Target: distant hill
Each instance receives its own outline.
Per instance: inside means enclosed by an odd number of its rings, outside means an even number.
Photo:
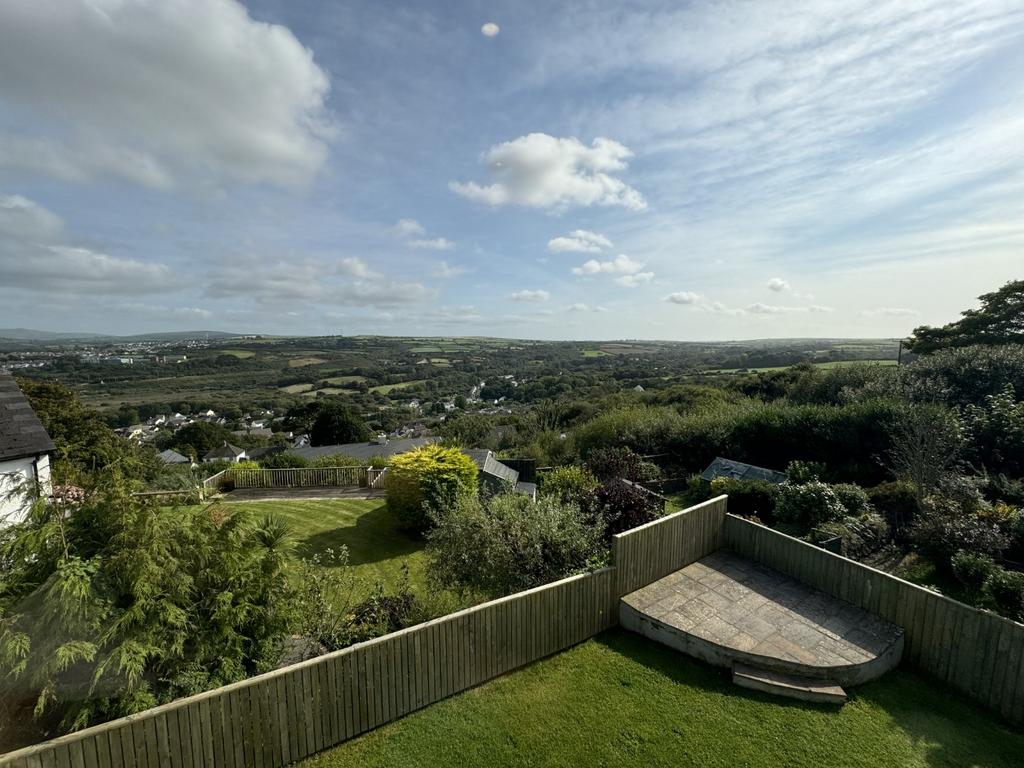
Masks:
[[[125,336],[79,332],[55,332],[21,328],[0,328],[0,339],[19,341],[55,342],[111,340],[124,341],[172,341],[192,339],[223,339],[236,337],[242,334],[219,331],[183,331],[148,333]]]

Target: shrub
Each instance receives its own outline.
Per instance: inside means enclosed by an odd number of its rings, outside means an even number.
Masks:
[[[802,484],[820,480],[824,474],[825,470],[825,465],[819,462],[796,460],[789,462],[786,471],[790,482],[794,484]]]
[[[1006,548],[1008,541],[997,525],[980,517],[972,510],[947,497],[929,496],[924,503],[924,507],[910,530],[911,539],[919,550],[929,555],[941,566],[948,565],[953,555],[960,550],[972,553],[993,556],[998,554]]]
[[[631,449],[626,447],[612,447],[594,450],[588,456],[586,464],[589,471],[601,482],[607,482],[614,479],[624,479],[634,482],[644,482],[656,479],[661,475],[656,465],[646,461]]]
[[[747,517],[756,516],[771,523],[775,518],[775,507],[780,485],[761,480],[740,480],[729,478],[717,478],[711,482],[708,498],[724,494],[729,496],[728,506],[731,513]]]
[[[392,458],[386,482],[387,501],[389,509],[396,513],[407,528],[417,531],[424,531],[430,526],[431,510],[436,510],[454,501],[460,495],[476,495],[478,484],[478,470],[473,461],[459,449],[435,444],[429,444]]]
[[[349,616],[358,584],[354,571],[349,567],[348,550],[342,545],[337,551],[331,548],[300,561],[294,567],[293,582],[294,598],[291,631],[314,642],[315,646],[308,655],[314,655],[323,650],[337,650],[350,644],[351,636]]]
[[[778,520],[797,525],[805,529],[809,529],[827,522],[837,521],[844,517],[846,510],[830,485],[816,481],[800,485],[784,484],[779,487],[775,509],[775,514]]]
[[[555,468],[542,475],[539,491],[541,495],[553,497],[564,503],[575,503],[582,506],[588,505],[594,493],[600,484],[596,477],[586,468],[576,465],[570,465]]]
[[[431,556],[429,571],[432,579],[442,585],[460,590],[479,590],[492,595],[507,594],[540,585],[587,569],[601,558],[600,532],[576,505],[562,503],[549,495],[534,502],[524,495],[511,493],[492,497],[485,502],[474,496],[461,496],[447,509],[435,511],[434,527],[428,534],[428,549]]]
[[[309,466],[317,468],[334,467],[363,466],[367,466],[368,462],[363,459],[359,459],[346,454],[331,454],[333,455],[319,456],[309,462]]]
[[[270,469],[301,468],[309,467],[309,461],[297,454],[286,452],[273,454],[261,459],[260,462],[263,468]]]
[[[1017,621],[1024,619],[1024,573],[998,568],[993,571],[986,585],[986,590],[997,606],[1002,615]]]
[[[845,510],[847,515],[853,517],[859,517],[874,513],[875,510],[865,490],[858,485],[850,484],[836,484],[831,486],[834,493]]]
[[[838,521],[826,522],[811,531],[811,541],[818,544],[838,536],[842,541],[841,550],[843,555],[853,558],[863,557],[877,551],[889,538],[889,527],[882,517],[874,513],[869,513],[859,517],[848,516]]]
[[[952,557],[951,563],[953,574],[973,596],[979,594],[996,568],[995,562],[990,556],[961,550]]]
[[[596,521],[603,525],[603,531],[606,538],[654,520],[664,511],[664,500],[656,494],[624,480],[616,479],[603,484],[595,494],[593,511]]]
[[[906,482],[896,481],[882,483],[866,491],[869,501],[886,519],[894,531],[899,535],[913,522],[918,509],[917,494],[913,484]]]
[[[407,566],[403,566],[403,575],[398,588],[394,594],[385,594],[382,584],[377,584],[372,595],[355,606],[352,612],[349,643],[362,642],[401,629],[414,623],[419,610],[418,602],[409,585]]]

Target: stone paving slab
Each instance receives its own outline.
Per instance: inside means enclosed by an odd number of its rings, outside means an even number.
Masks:
[[[812,668],[829,668],[869,664],[880,657],[902,651],[902,630],[865,611],[729,551],[723,549],[622,598],[623,604],[659,623],[667,631],[676,630],[698,640],[745,654],[752,654]]]

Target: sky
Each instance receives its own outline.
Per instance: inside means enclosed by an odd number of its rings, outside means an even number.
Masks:
[[[1020,0],[626,2],[253,0],[14,0],[0,4],[0,327],[125,334],[198,329],[285,334],[489,335],[544,339],[718,339],[905,336],[917,325],[950,322],[982,293],[1024,276],[1024,8]]]

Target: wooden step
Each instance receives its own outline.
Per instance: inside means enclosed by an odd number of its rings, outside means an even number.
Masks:
[[[805,701],[841,705],[848,699],[843,688],[834,682],[825,680],[820,680],[772,671],[736,664],[733,668],[733,682],[742,687]]]

